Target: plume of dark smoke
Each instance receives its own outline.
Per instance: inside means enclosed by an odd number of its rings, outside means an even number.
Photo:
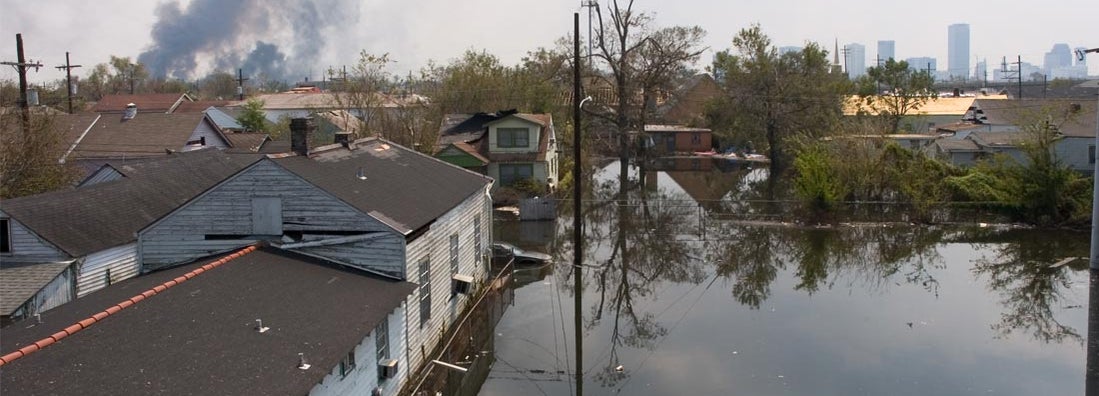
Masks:
[[[248,0],[232,1],[210,0],[193,0],[185,9],[175,2],[161,3],[156,12],[157,20],[152,29],[153,44],[137,58],[154,77],[195,78],[198,71],[204,67],[213,71],[232,72],[241,67],[249,75],[261,74],[268,78],[287,81],[306,75],[326,45],[323,28],[337,26],[354,26],[358,19],[354,0],[317,0],[304,2],[291,0]]]

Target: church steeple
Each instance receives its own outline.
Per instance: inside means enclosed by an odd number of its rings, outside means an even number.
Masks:
[[[840,62],[840,57],[839,59],[840,52],[838,44],[838,37],[835,40],[834,58],[831,70],[832,73],[838,74],[843,72],[842,64],[841,66]]]

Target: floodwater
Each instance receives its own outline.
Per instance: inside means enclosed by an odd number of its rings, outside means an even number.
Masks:
[[[584,395],[1068,395],[1083,394],[1088,294],[1087,259],[1064,260],[1088,255],[1088,234],[983,224],[922,227],[901,222],[845,224],[823,229],[728,215],[747,191],[766,182],[754,168],[675,170],[641,170],[612,163],[601,172],[586,203],[582,306]],[[556,265],[516,270],[514,302],[496,328],[494,364],[480,395],[574,395],[575,365],[571,217],[563,216],[556,223],[497,223],[498,238],[555,255]]]

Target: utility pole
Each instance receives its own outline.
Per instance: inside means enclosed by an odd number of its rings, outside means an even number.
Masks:
[[[17,62],[0,62],[0,64],[12,66],[17,70],[19,77],[19,85],[20,95],[19,104],[21,108],[21,118],[24,135],[29,135],[29,125],[30,121],[29,104],[27,97],[27,87],[26,72],[28,68],[33,67],[37,70],[42,64],[33,62],[29,63],[25,60],[23,43],[21,34],[16,34],[17,48]]]
[[[576,370],[575,376],[576,396],[583,396],[583,372],[582,365],[583,361],[582,304],[582,238],[581,184],[582,180],[581,153],[581,114],[580,53],[579,28],[579,13],[574,13],[574,52],[573,75],[573,118],[574,132],[573,147],[573,189],[574,207],[573,236],[574,264],[573,268],[574,278],[574,319]]]
[[[72,65],[70,62],[70,53],[66,51],[66,64],[62,66],[56,66],[56,68],[60,70],[63,69],[66,71],[66,76],[68,96],[68,113],[73,115],[73,97],[74,91],[72,83],[71,73],[71,69],[76,68],[83,67],[80,65]]]
[[[1021,55],[1017,55],[1017,62],[1013,63],[1016,65],[1017,72],[1018,92],[1018,99],[1023,99],[1022,84],[1023,75],[1022,74],[1021,63],[1022,65],[1021,59]]]
[[[130,76],[129,75],[130,88],[129,92],[132,96],[135,92],[135,73],[136,65],[131,63],[129,66]]]
[[[844,60],[844,68],[843,66],[844,73],[848,75],[848,78],[850,78],[848,67],[848,58],[849,50],[847,46],[846,45],[842,48],[841,52],[843,56]]]
[[[237,88],[238,94],[238,100],[244,100],[244,95],[243,82],[249,80],[249,78],[243,78],[242,69],[238,67],[238,90]]]
[[[588,8],[588,26],[589,30],[588,39],[588,50],[587,55],[589,63],[591,62],[592,52],[592,14],[593,8],[599,7],[598,0],[583,0],[581,6]]]
[[[1099,181],[1099,161],[1094,161],[1093,179],[1092,221],[1089,268],[1089,307],[1086,354],[1085,391],[1085,396],[1099,396]],[[1084,50],[1077,50],[1076,54],[1079,60],[1083,61],[1088,53],[1099,53],[1099,48]],[[1097,102],[1096,114],[1097,124],[1094,146],[1099,150],[1099,102]],[[1099,91],[1099,82],[1093,81],[1089,83]],[[1099,100],[1099,92],[1097,92],[1097,100]]]

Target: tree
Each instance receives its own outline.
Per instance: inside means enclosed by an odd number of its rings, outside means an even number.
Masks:
[[[359,132],[363,135],[367,135],[371,131],[384,137],[389,137],[385,128],[381,128],[381,122],[377,119],[383,106],[387,100],[387,94],[393,86],[389,73],[386,69],[389,64],[395,62],[390,59],[388,54],[375,55],[363,50],[360,54],[359,61],[352,68],[350,73],[337,73],[335,69],[330,69],[328,73],[334,82],[338,81],[333,90],[337,92],[335,98],[337,107],[346,110],[359,119],[360,123]]]
[[[63,135],[53,118],[36,111],[32,113],[26,131],[21,125],[19,112],[0,112],[0,198],[11,198],[45,192],[70,186],[77,176],[77,172],[73,167],[58,160],[67,148],[64,144]]]
[[[626,132],[640,130],[643,126],[645,118],[645,103],[652,98],[655,90],[669,87],[676,76],[687,75],[688,65],[696,61],[703,51],[698,45],[706,33],[699,27],[675,27],[652,30],[652,18],[647,14],[633,10],[633,0],[629,0],[623,8],[617,0],[612,0],[606,10],[608,15],[604,16],[602,9],[598,8],[599,26],[595,33],[598,48],[592,55],[608,68],[608,75],[599,75],[615,89],[616,101],[599,110],[593,110],[592,113],[613,123],[619,136],[620,155],[624,157],[628,155],[629,146]]]
[[[862,76],[858,81],[861,110],[877,114],[886,119],[891,127],[889,133],[895,133],[899,130],[901,121],[905,116],[937,97],[937,91],[933,88],[934,78],[928,71],[911,69],[906,61],[896,61],[890,57],[882,66],[868,67],[866,75]]]
[[[724,94],[708,107],[707,118],[714,131],[726,140],[741,143],[765,141],[773,169],[784,169],[789,160],[791,142],[798,137],[819,137],[829,134],[842,114],[842,93],[846,90],[845,79],[841,74],[831,73],[826,51],[817,44],[810,42],[800,51],[787,53],[780,56],[768,37],[756,25],[742,30],[733,38],[733,51],[722,51],[717,53],[711,69]]]
[[[224,100],[236,98],[237,94],[238,81],[235,75],[225,72],[213,72],[201,79],[198,84],[198,89],[199,97],[203,99],[218,100]]]
[[[249,132],[257,132],[267,130],[267,120],[263,109],[265,102],[257,99],[250,99],[242,106],[240,114],[236,120]]]

